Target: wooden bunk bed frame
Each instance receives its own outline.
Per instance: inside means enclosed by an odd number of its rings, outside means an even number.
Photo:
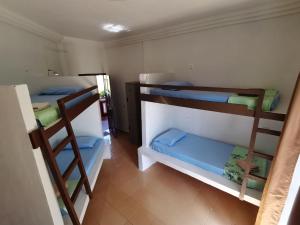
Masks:
[[[258,97],[256,109],[251,111],[248,107],[244,105],[225,103],[196,100],[187,99],[157,95],[141,93],[140,96],[141,101],[145,101],[157,103],[184,107],[204,110],[225,113],[245,116],[254,118],[252,128],[251,136],[248,151],[248,155],[246,160],[247,164],[242,183],[239,196],[239,200],[244,200],[244,198],[247,188],[248,179],[251,179],[262,182],[266,182],[267,178],[258,176],[250,172],[250,167],[252,160],[255,155],[271,161],[273,160],[273,156],[268,154],[256,151],[255,148],[256,137],[258,133],[261,133],[270,135],[281,136],[281,132],[276,130],[267,129],[258,127],[260,119],[266,119],[284,122],[286,118],[285,114],[270,112],[263,112],[262,107],[265,91],[264,89],[248,89],[234,88],[212,87],[190,86],[159,85],[157,84],[148,84],[140,83],[140,88],[156,88],[167,89],[186,90],[201,91],[216,92],[235,93],[237,94]]]
[[[92,198],[92,191],[84,167],[74,133],[70,122],[96,101],[99,101],[99,94],[97,93],[85,98],[74,106],[66,109],[66,103],[71,101],[92,91],[99,89],[97,85],[67,96],[57,100],[57,103],[60,111],[61,117],[57,122],[47,128],[41,127],[29,133],[29,135],[33,149],[40,147],[45,158],[48,164],[55,182],[68,212],[71,220],[74,225],[80,225],[80,222],[74,206],[77,198],[83,186],[84,186],[87,194]],[[64,148],[70,142],[74,153],[74,158],[63,174],[61,172],[56,161],[56,157]],[[66,182],[77,165],[81,176],[74,191],[70,197],[66,186]],[[66,128],[67,136],[53,149],[48,140],[59,131],[63,128]]]

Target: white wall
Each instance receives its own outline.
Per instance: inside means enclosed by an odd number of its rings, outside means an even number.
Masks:
[[[143,72],[143,59],[142,44],[137,44],[135,45],[127,46],[116,48],[107,49],[106,53],[107,65],[106,65],[108,73],[110,76],[112,88],[112,95],[114,103],[117,123],[119,129],[127,131],[128,130],[127,111],[126,103],[125,82],[134,81],[138,81],[138,74]]]
[[[37,35],[6,23],[0,21],[0,84],[20,84],[25,83],[29,85],[30,90],[36,91],[39,86],[44,87],[46,83],[44,80],[48,75],[48,68],[63,75],[72,75],[74,76],[80,73],[95,73],[104,71],[103,65],[105,61],[105,56],[102,43],[93,41],[66,37],[61,41],[50,41]],[[71,86],[74,83],[66,78],[62,85],[68,85],[69,80]]]
[[[31,76],[38,77],[47,76],[49,69],[60,71],[60,67],[57,55],[57,44],[53,42],[16,27],[0,22],[0,84],[23,83],[27,76]]]
[[[63,75],[69,75],[73,76],[81,73],[95,73],[104,72],[105,55],[104,52],[103,44],[100,42],[93,41],[75,38],[69,37],[65,37],[60,45],[60,57],[62,64],[63,71]]]
[[[38,225],[42,224],[49,225],[62,225],[63,223],[59,208],[50,180],[40,149],[33,150],[27,132],[36,127],[36,123],[34,119],[33,111],[29,104],[30,100],[26,86],[17,87],[9,86],[0,86],[0,101],[2,108],[0,112],[0,118],[1,122],[0,129],[1,134],[0,147],[0,176],[1,180],[0,205],[0,212],[1,224],[20,225],[27,224]]]
[[[138,80],[138,73],[142,71],[145,72],[174,72],[178,80],[188,80],[200,85],[242,87],[253,87],[266,88],[271,87],[279,89],[282,94],[282,106],[283,112],[288,103],[295,80],[300,69],[300,29],[298,29],[300,22],[300,15],[292,15],[283,17],[261,21],[242,24],[198,32],[157,40],[147,41],[139,44],[122,47],[112,47],[107,49],[108,72],[115,81],[115,85],[119,90],[115,92],[117,103],[119,104],[118,113],[121,120],[120,128],[124,130],[128,129],[127,122],[122,120],[127,118],[125,107],[124,82],[132,80]]]

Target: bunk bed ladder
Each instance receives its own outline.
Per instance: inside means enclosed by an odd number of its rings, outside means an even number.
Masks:
[[[267,114],[262,112],[262,108],[265,91],[263,89],[262,92],[258,97],[257,107],[256,107],[254,120],[252,130],[250,141],[247,158],[246,159],[246,168],[244,172],[244,175],[241,187],[240,195],[239,196],[240,200],[244,200],[244,196],[245,194],[247,189],[248,179],[250,179],[265,183],[267,179],[266,177],[261,177],[252,173],[251,172],[251,167],[252,161],[254,156],[258,156],[262,158],[264,158],[270,161],[274,160],[272,155],[271,155],[256,151],[255,150],[255,146],[257,134],[260,133],[278,136],[282,135],[280,131],[279,131],[262,128],[259,127],[259,123],[261,118],[264,118],[264,114]],[[267,119],[275,120],[284,121],[284,118],[280,118],[280,116],[276,117],[276,113],[269,113],[273,115],[271,116]]]
[[[52,148],[48,139],[52,136],[51,132],[47,132],[47,129],[41,128],[38,130],[42,141],[40,146],[47,161],[52,174],[54,180],[60,193],[60,195],[64,203],[69,214],[70,218],[74,225],[81,225],[75,210],[74,204],[84,184],[85,189],[90,198],[92,197],[92,194],[88,179],[82,161],[75,137],[71,126],[64,120],[68,136],[63,139],[55,148]],[[71,143],[74,154],[74,158],[67,168],[63,173],[60,170],[56,161],[56,158],[68,143]],[[66,185],[67,180],[74,170],[78,166],[81,176],[74,191],[71,196],[68,192]]]

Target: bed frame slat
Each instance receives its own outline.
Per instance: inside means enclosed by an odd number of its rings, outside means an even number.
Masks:
[[[76,186],[76,187],[71,197],[71,200],[74,204],[80,192],[85,181],[85,178],[81,177],[77,185]]]
[[[72,137],[67,136],[67,137],[62,140],[64,141],[62,141],[57,145],[53,151],[54,156],[56,157],[64,148],[69,142],[70,144],[71,138]]]
[[[75,157],[67,168],[63,174],[63,178],[66,182],[67,181],[69,177],[72,173],[75,168],[78,164],[78,160],[79,162],[78,158]]]

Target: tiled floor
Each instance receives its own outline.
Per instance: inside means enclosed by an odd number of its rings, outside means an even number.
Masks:
[[[159,164],[155,164],[145,172],[140,172],[137,167],[137,161],[136,146],[130,144],[125,134],[121,134],[117,139],[112,138],[112,159],[104,162],[101,172],[94,190],[94,196],[89,205],[84,221],[84,225],[249,225],[253,225],[258,208],[245,202],[241,202],[236,198],[165,166]]]

